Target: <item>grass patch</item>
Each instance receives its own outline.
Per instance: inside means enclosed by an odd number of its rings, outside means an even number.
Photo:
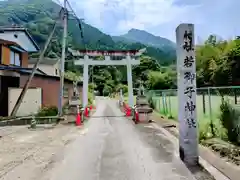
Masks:
[[[221,122],[219,118],[220,114],[221,114],[220,107],[222,101],[221,96],[213,96],[215,95],[209,97],[205,97],[203,101],[203,95],[199,95],[196,97],[197,109],[197,118],[200,130],[204,128],[210,126],[211,122],[213,123],[213,127],[216,135],[220,137],[221,137],[222,126]],[[163,101],[163,97],[157,96],[153,97],[153,98],[155,109],[159,113],[177,120],[178,116],[178,97],[176,96],[168,96]],[[232,97],[228,97],[229,101],[234,104],[234,98]]]

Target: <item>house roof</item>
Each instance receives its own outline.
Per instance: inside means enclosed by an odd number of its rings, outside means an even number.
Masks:
[[[9,45],[17,45],[17,43],[12,41],[5,40],[0,38],[0,44]]]
[[[19,46],[15,45],[13,45],[9,46],[10,49],[20,52],[26,52],[26,50],[25,50]]]
[[[26,50],[25,50],[15,42],[2,39],[0,39],[0,44],[7,46],[11,49],[15,50],[19,52],[26,52]]]
[[[41,64],[52,65],[56,65],[54,64],[58,63],[59,59],[57,58],[52,59],[54,58],[45,58],[39,63]],[[32,58],[30,59],[29,59],[28,63],[31,64],[35,64],[38,60],[38,58]]]
[[[27,30],[26,28],[16,27],[0,27],[0,39],[11,42],[14,42],[20,46],[24,49],[29,52],[36,52],[40,50],[39,46],[37,44],[30,34]],[[10,36],[9,33],[11,32],[19,32],[17,33],[21,32],[25,33],[25,34],[30,41],[34,47],[36,49],[32,50],[34,49],[29,50],[25,48],[27,47],[27,42],[25,42],[24,39],[18,38],[18,34],[15,34]],[[25,46],[26,46],[26,47],[22,47]]]

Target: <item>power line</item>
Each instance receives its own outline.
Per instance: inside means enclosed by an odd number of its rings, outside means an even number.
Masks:
[[[69,0],[64,0],[64,4],[63,11],[64,11],[63,20],[64,24],[63,25],[64,29],[63,33],[62,50],[61,67],[60,85],[59,90],[59,100],[58,113],[60,117],[62,114],[62,109],[63,101],[62,96],[63,98],[64,83],[65,65],[65,52],[66,48],[67,30],[67,23],[69,15],[69,11],[67,9],[67,5],[68,5],[74,18],[77,20],[80,31],[81,37],[83,41],[84,48],[86,49],[84,38],[82,25],[80,20],[77,16],[73,9],[68,1]]]
[[[80,35],[83,43],[84,48],[86,51],[86,45],[84,37],[83,27],[82,23],[82,19],[79,19],[72,7],[69,1],[67,0],[66,1],[70,9],[73,14],[73,16],[76,20],[78,22],[78,26],[80,31]]]
[[[61,4],[60,0],[56,0],[59,4],[62,8],[63,7],[62,2]]]

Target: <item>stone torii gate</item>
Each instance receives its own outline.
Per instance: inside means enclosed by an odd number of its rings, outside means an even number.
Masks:
[[[72,53],[75,56],[79,56],[83,57],[78,60],[75,60],[74,63],[76,65],[82,65],[84,66],[83,75],[83,107],[86,107],[88,104],[88,82],[89,78],[88,69],[89,65],[95,66],[96,65],[108,66],[125,65],[127,66],[127,70],[128,90],[128,98],[129,96],[128,102],[130,107],[133,107],[134,103],[133,89],[132,78],[132,65],[139,65],[140,63],[139,56],[147,49],[143,48],[145,49],[130,51],[87,51],[89,50],[80,51]],[[104,56],[104,60],[94,60],[89,57],[96,57],[98,56]],[[118,60],[114,60],[110,57],[118,57]]]

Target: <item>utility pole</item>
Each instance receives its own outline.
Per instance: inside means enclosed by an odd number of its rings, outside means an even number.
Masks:
[[[68,15],[68,11],[66,5],[67,7],[67,0],[64,0],[63,18],[63,31],[62,48],[61,63],[60,70],[61,68],[60,79],[59,96],[59,100],[58,115],[61,116],[63,115],[62,111],[63,103],[63,97],[64,85],[64,81],[65,65],[65,53],[66,47],[67,31],[67,23]]]

